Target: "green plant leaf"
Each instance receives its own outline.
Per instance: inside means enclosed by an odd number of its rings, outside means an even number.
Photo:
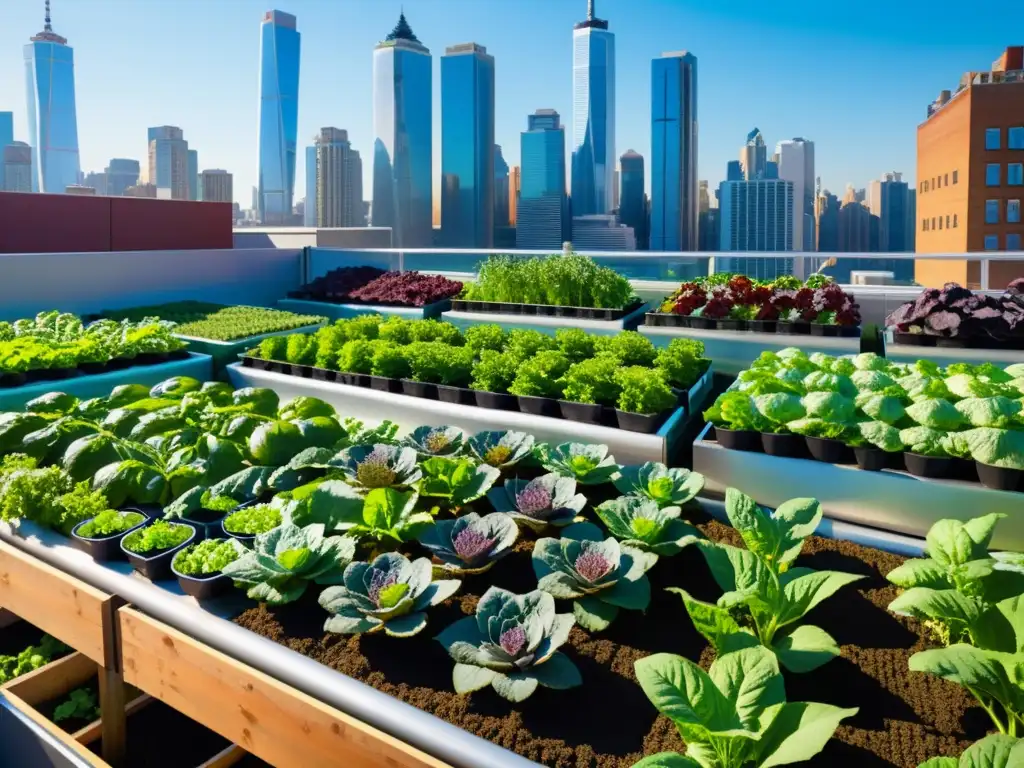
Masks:
[[[820,752],[842,720],[857,714],[858,708],[844,709],[830,705],[818,703],[789,702],[783,706],[759,742],[759,768],[770,768],[809,760]]]
[[[909,661],[910,671],[925,672],[991,696],[1005,705],[1017,702],[1022,698],[1022,692],[1011,680],[1007,668],[1013,657],[1009,654],[985,650],[961,643],[944,648],[928,650],[913,654]]]
[[[831,571],[815,571],[786,582],[783,588],[784,600],[784,609],[778,620],[778,626],[782,627],[800,619],[821,602],[846,585],[864,578],[860,575]]]
[[[542,686],[558,690],[573,688],[582,684],[582,678],[578,669],[571,659],[562,652],[556,651],[545,661],[532,667],[530,671]]]
[[[815,625],[801,625],[785,636],[775,638],[772,647],[779,659],[780,664],[790,672],[801,673],[812,671],[840,655],[840,650],[834,639],[825,631]]]
[[[496,672],[491,682],[493,689],[502,697],[514,703],[522,702],[534,693],[539,684],[538,679],[530,674],[522,672],[511,672],[507,674]]]
[[[641,760],[633,765],[632,768],[703,768],[701,764],[689,757],[677,753],[665,752],[645,757]]]
[[[587,596],[577,599],[573,604],[573,614],[578,625],[591,632],[599,632],[605,630],[618,615],[619,610],[617,606],[607,603],[594,596]]]
[[[741,730],[742,726],[732,704],[716,686],[711,677],[689,660],[671,654],[659,653],[638,660],[635,664],[637,678],[647,697],[661,713],[675,722],[706,736],[709,732],[718,733]]]
[[[498,673],[489,669],[468,664],[456,663],[453,669],[453,683],[455,691],[460,694],[469,693],[482,689],[490,685]]]
[[[1024,740],[1003,734],[992,734],[971,745],[961,756],[959,763],[959,768],[1014,768],[1024,764]]]

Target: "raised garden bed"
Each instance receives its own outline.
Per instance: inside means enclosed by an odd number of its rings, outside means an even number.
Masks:
[[[882,335],[885,340],[885,357],[896,362],[913,362],[919,360],[927,360],[943,366],[958,362],[970,362],[975,363],[990,362],[1002,366],[1024,363],[1024,349],[1017,349],[1006,345],[990,348],[975,346],[956,346],[952,344],[937,341],[938,337],[896,333],[890,328]],[[908,336],[910,341],[919,342],[923,339],[931,339],[932,343],[923,346],[919,343],[908,343]]]
[[[467,300],[457,299],[451,302],[452,312],[540,316],[606,321],[621,320],[645,305],[643,301],[638,299],[621,308],[599,308],[538,304]]]
[[[583,317],[542,313],[532,314],[520,311],[505,311],[511,305],[501,304],[498,309],[458,311],[455,307],[457,303],[476,306],[485,302],[453,302],[453,308],[443,313],[441,318],[464,329],[481,324],[497,324],[506,329],[531,329],[552,335],[560,328],[578,328],[591,333],[611,335],[627,330],[636,330],[641,324],[648,305],[642,302],[633,304],[628,310],[615,310],[622,313],[615,319]]]
[[[689,328],[704,330],[744,331],[758,333],[773,333],[789,336],[811,336],[853,338],[859,339],[861,335],[860,325],[846,326],[807,322],[769,321],[725,319],[716,319],[699,316],[690,316],[657,312],[648,312],[645,316],[645,325],[654,327]]]
[[[315,312],[332,320],[340,320],[370,314],[378,314],[388,316],[396,316],[412,319],[438,318],[452,306],[450,300],[446,299],[419,307],[409,307],[375,304],[352,304],[332,303],[303,299],[288,298],[277,301],[277,307],[296,312]]]

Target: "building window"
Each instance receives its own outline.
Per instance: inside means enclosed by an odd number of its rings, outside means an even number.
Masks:
[[[953,216],[953,228],[957,228],[958,226],[958,214],[954,213]]]
[[[1008,148],[1013,149],[1020,150],[1024,149],[1024,127],[1010,127],[1008,130]]]
[[[1001,129],[997,128],[988,128],[985,132],[985,146],[986,150],[999,150],[1001,147]]]
[[[938,229],[941,230],[943,229],[943,221],[942,216],[938,216]]]
[[[1020,223],[1020,199],[1012,199],[1007,201],[1006,219],[1007,223]]]
[[[992,187],[998,187],[1001,183],[1001,166],[997,163],[990,163],[986,165],[986,185]]]
[[[937,228],[936,225],[936,221],[935,217],[931,217],[931,229],[934,230]]]
[[[954,170],[952,173],[952,182],[955,186],[958,182],[958,170]]]
[[[928,227],[928,220],[923,218],[922,223],[922,231],[923,231],[927,232],[929,228]]]
[[[998,235],[986,235],[984,238],[984,250],[989,251],[998,250],[999,247],[998,242]]]
[[[986,200],[985,209],[985,224],[998,224],[1000,219],[1000,200]]]
[[[1006,251],[1017,251],[1021,250],[1021,238],[1020,234],[1012,233],[1014,234],[1007,234],[1006,239]]]
[[[946,229],[950,229],[950,215],[947,214],[945,218],[945,223]]]
[[[1007,167],[1007,185],[1016,186],[1024,185],[1024,164],[1020,163],[1010,163]]]
[[[949,185],[949,175],[948,173],[944,175],[943,183],[944,187]]]

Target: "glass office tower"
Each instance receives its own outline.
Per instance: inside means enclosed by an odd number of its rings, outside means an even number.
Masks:
[[[615,137],[615,37],[608,29],[608,22],[594,17],[594,1],[588,0],[588,19],[575,25],[573,35],[573,131],[571,189],[573,215],[603,214],[611,211],[614,205]]]
[[[540,109],[528,118],[528,130],[521,134],[521,160],[520,185],[516,224],[516,247],[522,249],[549,249],[557,252],[568,238],[568,226],[565,169],[565,137],[558,113],[552,109]]]
[[[666,53],[652,61],[652,134],[650,242],[651,251],[693,251],[697,249],[698,225],[697,131],[697,60],[691,53]]]
[[[8,112],[0,111],[0,153],[5,146],[14,142],[13,123],[13,112]]]
[[[317,178],[318,174],[317,161],[317,148],[315,144],[305,148],[305,190],[304,213],[304,227],[317,227]]]
[[[494,238],[495,82],[494,60],[483,47],[473,42],[449,47],[441,58],[442,155],[441,232],[444,246],[471,248],[492,247]]]
[[[276,10],[266,11],[261,28],[259,88],[260,100],[258,135],[258,204],[260,219],[264,225],[282,225],[291,221],[296,159],[298,99],[300,56],[300,33],[296,30],[296,16]]]
[[[374,50],[373,69],[373,184],[372,215],[374,227],[391,227],[393,247],[430,247],[433,240],[432,197],[432,66],[430,51],[416,38],[402,13],[394,29]]]
[[[75,98],[73,49],[67,45],[67,40],[54,32],[51,23],[48,0],[46,6],[44,30],[31,38],[24,50],[28,104],[29,142],[32,149],[32,191],[64,194],[66,187],[78,184],[80,169]]]
[[[621,190],[619,202],[619,218],[622,224],[634,229],[637,250],[644,250],[648,249],[647,230],[647,208],[645,200],[645,178],[644,159],[639,153],[629,150],[620,157],[620,168]]]

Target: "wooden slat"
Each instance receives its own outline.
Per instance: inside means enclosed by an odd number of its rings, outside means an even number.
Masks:
[[[0,608],[8,610],[84,654],[98,664],[110,665],[109,657],[105,654],[104,615],[111,616],[111,597],[96,589],[0,541]]]
[[[230,745],[216,755],[201,764],[196,768],[228,768],[238,762],[248,753],[236,745]]]
[[[77,741],[83,744],[90,744],[102,737],[102,718],[97,720],[85,726],[74,733],[73,738]],[[136,691],[135,697],[124,707],[124,714],[126,718],[143,707],[155,701],[151,696],[144,694],[138,695]]]
[[[186,635],[127,607],[118,610],[125,680],[242,747],[248,752],[280,768],[319,766],[343,766],[347,768],[444,768],[445,764],[403,742],[192,639]]]
[[[84,685],[98,673],[98,666],[95,661],[80,653],[73,653],[17,678],[4,685],[0,690],[14,694],[32,706],[36,706],[40,704],[68,694],[73,690]]]

